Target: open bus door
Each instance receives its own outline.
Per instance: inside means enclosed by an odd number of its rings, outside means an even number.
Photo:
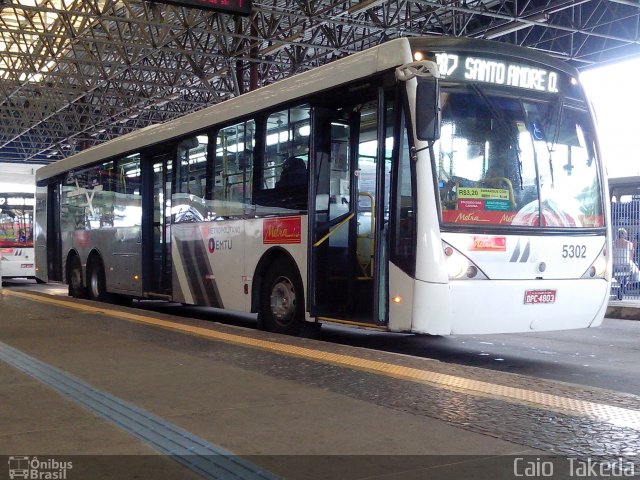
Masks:
[[[353,309],[351,303],[354,297],[356,227],[354,178],[355,164],[352,157],[357,123],[356,116],[334,110],[314,107],[312,121],[312,154],[313,158],[310,182],[310,240],[309,291],[307,297],[311,314],[315,316],[334,316],[343,317],[351,314]]]
[[[143,157],[142,164],[144,169],[143,220],[142,234],[143,238],[143,288],[146,296],[157,298],[170,299],[172,292],[171,248],[171,197],[172,191],[174,148],[169,152],[151,152]]]
[[[61,190],[60,181],[47,185],[46,235],[47,280],[52,281],[63,282],[62,257],[61,226],[60,212]]]
[[[310,246],[308,278],[308,305],[311,315],[323,319],[366,325],[379,325],[378,318],[386,319],[386,308],[380,308],[380,289],[386,288],[386,281],[378,281],[387,270],[379,268],[379,262],[386,253],[376,227],[383,216],[385,199],[376,208],[376,197],[383,197],[386,162],[371,158],[366,165],[358,165],[359,147],[368,133],[377,139],[379,129],[375,125],[367,134],[361,126],[362,109],[351,109],[314,108],[312,120],[312,174],[310,180],[310,209],[309,230]],[[369,113],[377,115],[377,100],[371,100]],[[375,156],[384,156],[384,148],[379,152]]]

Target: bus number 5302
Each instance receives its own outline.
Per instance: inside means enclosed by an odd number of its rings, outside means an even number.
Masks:
[[[563,245],[562,250],[562,258],[586,258],[586,245]]]

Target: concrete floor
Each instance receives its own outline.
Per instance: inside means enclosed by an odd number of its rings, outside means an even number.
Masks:
[[[560,446],[550,446],[536,437],[529,440],[510,413],[514,408],[531,410],[530,406],[509,404],[504,409],[500,400],[439,391],[436,386],[380,377],[358,368],[349,368],[245,346],[132,321],[99,311],[100,304],[72,301],[84,307],[80,310],[13,295],[5,289],[0,296],[0,341],[139,408],[255,464],[279,478],[512,478],[514,457],[550,454],[567,455]],[[196,478],[197,474],[118,427],[8,364],[0,362],[0,455],[71,458],[75,463],[67,478]],[[413,368],[431,369],[438,362],[358,349],[232,327],[205,321],[151,313],[158,320],[222,334],[279,343],[283,345],[370,358],[383,362],[408,363]],[[422,402],[449,414],[432,416],[419,408]],[[472,421],[477,415],[496,425],[496,431]],[[508,376],[498,381],[530,384],[530,380]],[[539,408],[528,419],[531,424],[539,423]],[[500,429],[507,423],[520,433],[515,435]],[[464,367],[468,379],[481,372]],[[129,313],[130,309],[109,306],[112,311]],[[588,447],[578,454],[592,455]]]

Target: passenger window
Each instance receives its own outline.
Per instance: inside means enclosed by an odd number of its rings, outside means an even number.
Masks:
[[[257,189],[257,197],[254,202],[258,205],[272,206],[296,210],[307,210],[307,197],[310,126],[310,108],[307,104],[270,114],[267,119],[266,130],[265,153],[263,157],[260,182]]]
[[[181,141],[178,146],[177,178],[178,180],[177,189],[177,193],[189,194],[204,199],[205,195],[206,175],[207,147],[208,141],[207,135],[200,135]]]
[[[84,170],[68,172],[62,184],[61,207],[61,222],[64,231],[69,231],[90,229],[97,223],[91,221],[95,219],[96,210],[93,207],[93,190],[91,179],[94,169],[86,169]]]
[[[141,189],[140,154],[134,154],[119,160],[117,163],[117,174],[116,196],[117,200],[113,204],[113,226],[118,227],[123,227],[140,226],[142,221],[141,200]]]
[[[181,141],[177,147],[176,178],[176,191],[172,198],[172,222],[176,223],[204,221],[206,215],[205,196],[208,137],[205,133]],[[167,163],[167,173],[169,173],[171,162]]]
[[[140,195],[140,182],[139,159],[133,167],[127,169],[128,176],[125,178],[121,172],[127,159],[123,159],[117,162],[111,161],[99,165],[74,172],[69,172],[63,182],[61,219],[67,230],[79,230],[84,229],[91,230],[121,226],[117,221],[123,216],[118,211],[128,204],[128,200],[120,200],[121,194],[130,194]],[[131,217],[133,212],[127,209],[127,222],[135,221],[135,217]],[[139,158],[138,154],[127,158]]]
[[[254,119],[221,129],[216,138],[216,153],[214,169],[213,194],[213,206],[216,216],[241,215],[251,203],[252,195],[255,140],[255,133],[256,129]]]

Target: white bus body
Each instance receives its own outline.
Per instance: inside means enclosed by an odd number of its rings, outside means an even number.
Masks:
[[[272,331],[297,334],[324,321],[392,331],[437,334],[518,332],[592,327],[601,324],[608,301],[611,271],[606,183],[591,114],[575,72],[557,60],[513,46],[467,39],[418,38],[398,39],[178,119],[125,135],[37,171],[36,254],[39,279],[69,282],[71,295],[102,300],[112,297],[157,298],[259,314],[261,325]],[[437,91],[440,114],[427,118]],[[413,64],[419,53],[438,62]],[[424,135],[435,124],[441,135]]]
[[[32,233],[33,229],[34,201],[34,195],[27,193],[0,193],[0,277],[5,278],[35,278],[35,262]]]

